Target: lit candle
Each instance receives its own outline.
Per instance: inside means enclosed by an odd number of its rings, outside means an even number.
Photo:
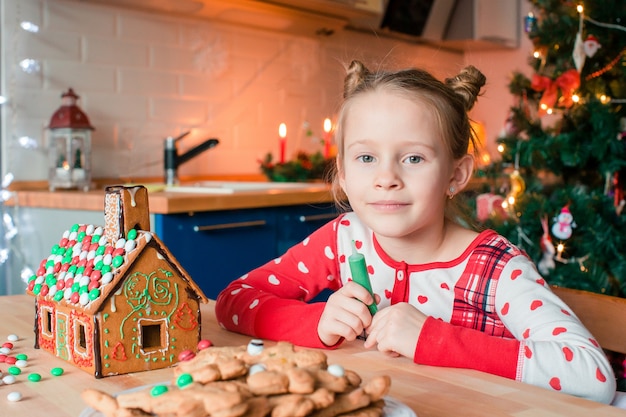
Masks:
[[[332,126],[331,120],[329,118],[325,118],[323,128],[325,133],[324,136],[324,158],[329,158],[330,154],[330,133]]]
[[[280,160],[279,158],[280,163],[284,163],[285,161],[286,136],[287,132],[286,124],[285,123],[281,123],[279,127],[279,138],[280,136],[279,142],[280,156]]]
[[[352,272],[352,280],[367,289],[374,299],[374,297],[369,276],[367,270],[364,256],[357,252],[355,243],[353,240],[353,253],[348,258],[351,274]],[[375,300],[372,304],[368,305],[369,312],[373,315],[377,312],[377,306]]]

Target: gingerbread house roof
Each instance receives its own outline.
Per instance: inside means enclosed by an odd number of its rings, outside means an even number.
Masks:
[[[125,237],[110,243],[105,237],[103,227],[94,225],[76,224],[69,230],[65,231],[59,243],[54,245],[49,256],[42,260],[36,273],[29,280],[27,291],[37,297],[83,310],[91,314],[96,313],[104,301],[118,288],[118,284],[124,279],[135,261],[150,243],[154,244],[158,251],[179,273],[203,303],[209,302],[203,292],[189,276],[159,238],[151,232],[131,229]]]

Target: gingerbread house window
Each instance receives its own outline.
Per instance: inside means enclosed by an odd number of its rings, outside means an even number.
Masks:
[[[52,308],[42,307],[42,312],[41,316],[42,324],[41,322],[42,327],[41,332],[44,335],[48,337],[53,337],[53,322],[54,318]]]
[[[87,347],[86,328],[85,324],[79,321],[75,321],[75,349],[77,353],[85,354],[87,351]]]
[[[145,320],[139,323],[140,329],[140,346],[144,352],[148,352],[162,350],[166,348],[166,341],[165,332],[167,328],[165,321],[151,321]]]

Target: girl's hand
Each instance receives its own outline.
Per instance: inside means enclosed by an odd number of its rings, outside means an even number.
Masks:
[[[401,355],[413,359],[418,339],[427,316],[408,303],[399,303],[380,310],[374,317],[371,326],[367,329],[369,333],[364,345],[367,349],[377,345],[378,350],[392,356],[396,356]]]
[[[372,317],[367,306],[373,302],[372,297],[366,289],[358,284],[350,281],[343,286],[329,297],[323,312],[320,318],[317,329],[320,339],[326,346],[333,346],[342,338],[351,341],[364,332],[362,331],[372,323]]]

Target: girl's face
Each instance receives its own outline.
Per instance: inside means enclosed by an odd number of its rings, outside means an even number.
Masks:
[[[424,103],[414,101],[388,91],[381,90],[366,93],[354,98],[347,111],[343,133],[343,159],[339,162],[339,180],[353,210],[375,233],[379,239],[390,238],[419,238],[441,232],[444,221],[444,208],[451,186],[459,190],[457,183],[459,162],[453,160],[443,142],[434,115]]]

